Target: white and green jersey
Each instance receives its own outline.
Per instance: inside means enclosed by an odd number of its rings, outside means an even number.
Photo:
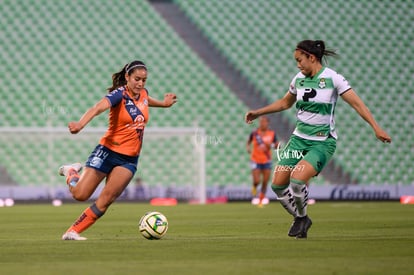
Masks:
[[[307,77],[300,72],[293,78],[288,91],[296,96],[297,120],[296,127],[293,134],[302,138],[312,140],[326,140],[330,135],[336,139],[337,137],[335,130],[334,111],[338,96],[351,89],[346,79],[341,75],[329,68],[323,67],[314,77]]]

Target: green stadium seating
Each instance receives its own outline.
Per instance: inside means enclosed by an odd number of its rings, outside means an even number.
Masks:
[[[243,122],[242,117],[247,108],[230,91],[183,42],[146,1],[124,1],[123,5],[109,0],[76,1],[30,0],[25,2],[5,1],[2,6],[0,41],[2,65],[0,69],[0,82],[9,89],[0,89],[3,100],[0,106],[0,127],[65,127],[69,121],[76,120],[91,106],[106,94],[106,89],[111,83],[111,75],[132,59],[142,59],[149,68],[148,88],[152,96],[160,98],[167,92],[177,92],[180,102],[171,109],[153,109],[148,127],[205,127],[207,137],[223,139],[223,144],[206,144],[207,185],[228,184],[250,184],[249,169],[240,170],[240,162],[247,167],[248,157],[245,153],[245,141],[250,130]],[[22,185],[45,184],[52,186],[65,184],[56,171],[60,164],[77,161],[85,161],[98,139],[92,143],[71,140],[68,132],[64,149],[57,144],[49,149],[47,141],[24,141],[22,136],[0,146],[0,165],[5,166],[16,182]],[[143,148],[137,176],[141,176],[146,184],[153,185],[173,179],[179,184],[192,176],[191,171],[181,161],[187,153],[175,147],[173,163],[164,163],[166,143],[160,143],[158,148]],[[107,117],[103,115],[94,119],[87,127],[107,127]],[[145,161],[145,155],[157,158],[151,163]],[[159,170],[163,167],[168,170],[168,176]],[[228,160],[225,154],[231,155],[230,163],[222,163]]]
[[[329,59],[329,65],[345,76],[367,104],[380,124],[386,129],[394,140],[392,145],[384,145],[376,140],[369,126],[358,117],[348,105],[340,101],[336,109],[338,130],[340,135],[337,151],[334,159],[361,184],[413,184],[414,174],[408,172],[407,168],[397,169],[405,155],[413,156],[414,140],[411,133],[412,123],[407,123],[406,114],[413,113],[413,96],[408,90],[413,81],[412,48],[414,22],[407,11],[414,10],[414,1],[384,1],[380,2],[351,0],[343,2],[333,0],[327,7],[326,2],[320,0],[308,2],[305,8],[301,0],[285,1],[227,1],[213,0],[209,1],[175,0],[180,7],[229,60],[238,69],[254,83],[269,100],[274,100],[284,94],[292,77],[297,71],[292,55],[296,42],[305,39],[324,39],[328,46],[339,49],[340,59]],[[285,112],[290,121],[294,122],[294,112]],[[399,152],[400,148],[404,148],[407,153]]]
[[[162,97],[163,92],[177,92],[180,102],[171,110],[152,109],[149,127],[191,127],[195,125],[207,129],[207,137],[219,139],[221,144],[207,144],[207,185],[249,184],[248,156],[243,149],[251,127],[243,124],[242,117],[247,108],[204,64],[183,42],[146,1],[124,1],[125,6],[108,0],[75,1],[29,0],[24,3],[9,1],[2,3],[0,42],[0,81],[6,89],[0,89],[3,100],[0,104],[0,127],[66,127],[68,121],[78,119],[84,111],[106,94],[106,89],[111,83],[111,75],[131,59],[141,59],[147,63],[150,72],[147,86],[154,97]],[[339,135],[338,146],[334,159],[355,180],[362,184],[410,184],[414,182],[414,174],[410,165],[402,165],[414,161],[412,130],[413,96],[408,90],[413,82],[412,47],[414,22],[407,11],[414,10],[414,2],[401,0],[379,2],[359,1],[331,2],[328,8],[323,0],[310,1],[305,10],[301,0],[283,1],[228,1],[212,0],[208,1],[176,0],[176,4],[184,11],[226,57],[239,70],[271,101],[284,95],[296,69],[292,54],[295,44],[302,39],[325,39],[328,45],[339,50],[340,58],[329,60],[329,65],[344,75],[373,112],[375,117],[394,139],[393,144],[385,146],[376,140],[369,126],[345,103],[339,100],[336,112]],[[45,140],[25,144],[21,137],[0,146],[0,165],[5,166],[12,177],[21,185],[40,184],[58,185],[63,182],[55,173],[60,163],[85,160],[94,144],[72,142],[71,149],[54,146],[51,150]],[[163,162],[163,144],[156,148],[144,148],[139,174],[150,185],[171,179],[160,173],[155,173]],[[108,119],[103,115],[94,119],[88,127],[105,127]],[[145,162],[145,154],[160,156],[154,164]],[[294,109],[284,112],[287,118],[294,124]],[[172,173],[179,181],[192,175]],[[316,184],[327,184],[322,176],[312,180]],[[176,151],[176,163],[180,162],[182,152]]]

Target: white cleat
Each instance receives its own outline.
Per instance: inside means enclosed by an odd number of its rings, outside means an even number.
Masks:
[[[67,165],[63,165],[59,168],[58,172],[60,176],[67,176],[67,172],[71,169],[75,169],[78,174],[82,169],[83,167],[81,163],[75,163]]]
[[[69,231],[64,234],[63,233],[62,240],[71,240],[80,241],[87,240],[87,238],[83,237],[80,236],[77,232],[73,231]]]

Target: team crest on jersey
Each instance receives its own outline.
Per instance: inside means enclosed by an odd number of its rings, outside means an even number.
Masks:
[[[143,110],[143,109],[147,108],[148,104],[148,100],[146,99],[142,100],[144,101],[138,103],[137,105],[139,109]]]
[[[137,107],[141,110],[143,110],[145,107],[144,103],[141,102],[137,104]]]
[[[326,87],[326,82],[324,78],[321,78],[319,81],[319,85],[318,83],[319,88],[323,89],[324,88]]]

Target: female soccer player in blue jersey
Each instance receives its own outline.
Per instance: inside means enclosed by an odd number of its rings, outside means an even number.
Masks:
[[[250,123],[259,116],[289,109],[296,102],[297,114],[296,127],[281,155],[281,159],[275,168],[272,181],[272,187],[282,205],[294,218],[288,234],[289,236],[299,238],[306,238],[308,230],[313,223],[307,215],[308,190],[306,184],[311,178],[319,173],[331,158],[335,151],[337,135],[335,130],[334,109],[339,95],[372,127],[377,138],[383,142],[391,143],[391,138],[378,124],[365,104],[354,91],[343,76],[323,65],[324,57],[337,55],[334,51],[325,49],[325,41],[317,40],[305,40],[298,43],[294,52],[294,57],[300,71],[293,79],[287,92],[284,97],[262,108],[255,110],[248,111],[245,116],[245,122]]]

